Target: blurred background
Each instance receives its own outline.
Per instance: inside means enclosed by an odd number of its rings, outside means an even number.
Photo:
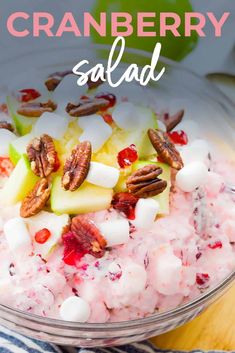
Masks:
[[[200,74],[205,74],[211,72],[224,72],[235,73],[235,54],[234,50],[235,38],[235,1],[229,0],[155,0],[151,1],[139,0],[88,0],[84,1],[68,0],[1,0],[0,7],[1,12],[0,33],[0,47],[1,51],[0,62],[12,56],[19,56],[26,52],[54,46],[61,46],[72,45],[77,46],[83,43],[87,45],[92,45],[92,43],[112,43],[113,38],[99,38],[97,35],[93,34],[92,38],[75,38],[73,34],[68,33],[61,38],[49,38],[42,34],[39,38],[32,38],[31,36],[24,38],[14,38],[6,31],[6,19],[9,14],[16,11],[25,11],[29,13],[36,11],[43,11],[52,13],[58,21],[62,18],[64,12],[68,11],[72,11],[78,23],[82,24],[83,16],[83,12],[87,11],[91,12],[94,16],[98,16],[99,12],[104,11],[108,13],[112,11],[121,11],[128,12],[134,15],[137,12],[150,12],[170,11],[177,12],[183,18],[185,12],[192,10],[204,13],[208,11],[213,11],[219,18],[226,10],[232,13],[223,30],[223,34],[222,38],[215,38],[210,23],[206,29],[207,34],[206,38],[197,38],[196,34],[189,38],[175,38],[169,35],[161,40],[163,46],[162,50],[162,54],[174,60],[182,61],[184,65]],[[127,46],[152,51],[158,38],[151,37],[139,39],[134,35],[127,39]]]

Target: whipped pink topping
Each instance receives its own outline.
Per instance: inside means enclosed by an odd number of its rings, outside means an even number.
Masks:
[[[0,275],[0,302],[28,312],[48,317],[58,318],[60,307],[66,298],[76,295],[82,298],[89,304],[91,311],[89,322],[100,322],[130,320],[145,317],[157,311],[169,310],[194,298],[223,280],[235,267],[235,201],[234,196],[224,190],[227,176],[235,183],[235,169],[234,164],[220,161],[213,164],[213,172],[209,172],[207,183],[199,190],[192,193],[185,193],[176,188],[171,192],[170,215],[158,219],[149,229],[140,229],[132,225],[129,240],[126,244],[114,246],[108,250],[102,258],[98,259],[88,254],[83,257],[76,266],[66,265],[63,261],[63,244],[59,244],[46,262],[41,255],[37,247],[28,250],[22,249],[13,254],[9,249],[3,231],[4,222],[19,215],[19,206],[11,207],[1,209],[0,236],[0,250],[2,269]],[[92,213],[86,216],[95,224],[120,219],[120,215],[116,210]]]

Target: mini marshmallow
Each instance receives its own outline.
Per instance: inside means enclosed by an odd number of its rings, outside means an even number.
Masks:
[[[101,163],[95,162],[91,162],[90,165],[89,171],[86,179],[89,183],[103,187],[109,188],[113,188],[117,183],[119,178],[120,172],[117,168],[111,167]]]
[[[45,112],[37,121],[33,129],[33,134],[37,136],[39,136],[43,134],[47,134],[51,136],[53,138],[58,140],[62,138],[64,135],[68,127],[68,118],[58,115],[54,113]]]
[[[104,123],[102,116],[101,116],[97,114],[92,114],[92,115],[80,117],[78,120],[78,124],[79,126],[82,130],[86,130],[92,128],[93,125],[96,125]]]
[[[69,321],[80,322],[82,323],[87,322],[90,316],[91,312],[89,304],[86,301],[79,297],[75,296],[71,296],[66,299],[62,304],[60,308],[60,315],[63,320]]]
[[[140,198],[142,199],[139,199],[136,205],[135,212],[135,219],[133,222],[135,226],[142,229],[146,229],[151,228],[155,220],[157,214],[159,210],[160,206],[158,202],[152,198],[144,199]]]
[[[186,192],[190,192],[194,191],[197,187],[204,185],[207,181],[208,175],[208,171],[207,167],[204,163],[196,161],[188,164],[179,171],[178,172],[176,176],[176,183],[179,188],[183,191]]]
[[[113,119],[118,126],[119,128],[124,129],[129,131],[134,130],[136,129],[136,125],[137,121],[136,116],[137,111],[135,105],[129,102],[124,102],[117,105],[116,106],[113,111],[112,116]]]
[[[181,156],[185,165],[195,161],[207,162],[208,156],[210,152],[210,147],[207,141],[206,141],[202,139],[196,139],[188,146],[183,147],[181,151]]]
[[[118,219],[116,220],[108,221],[98,224],[98,228],[99,228],[107,243],[108,247],[125,244],[129,241],[129,224],[128,220],[124,219]]]
[[[89,127],[86,127],[83,132],[79,138],[80,143],[81,142],[86,141],[90,141],[91,143],[93,152],[97,152],[102,147],[112,134],[112,129],[108,124],[103,121],[102,117],[98,117],[100,118],[98,120],[96,116],[91,118],[87,118],[89,121]],[[85,121],[81,118],[80,118],[78,122],[79,126],[82,121],[82,125],[84,126],[83,122]]]
[[[114,290],[117,296],[118,295],[123,295],[123,304],[125,303],[125,299],[129,300],[130,296],[141,293],[144,291],[147,279],[147,275],[145,270],[144,267],[137,264],[133,262],[124,267],[122,267],[122,275],[118,281],[116,281],[112,282],[112,290]]]
[[[154,288],[160,293],[166,295],[173,295],[180,291],[180,285],[182,278],[182,261],[176,256],[174,254],[172,250],[169,245],[162,245],[155,249],[154,248],[150,262],[151,270],[151,275],[152,277],[151,282]]]
[[[17,138],[15,134],[10,131],[9,131],[6,129],[0,129],[0,156],[4,156],[4,157],[9,155],[9,151],[8,153],[10,143],[16,139]]]
[[[200,128],[198,124],[195,121],[191,120],[184,120],[175,127],[174,131],[178,131],[180,130],[184,131],[187,135],[188,138],[190,142],[194,140],[200,136]]]
[[[55,89],[53,93],[53,100],[60,105],[66,106],[69,103],[67,102],[78,103],[79,98],[83,95],[84,95],[85,91],[84,87],[78,86],[77,83],[77,76],[73,74],[68,74],[70,75],[66,75]]]
[[[4,233],[9,247],[11,251],[15,251],[21,247],[26,246],[31,246],[31,240],[29,232],[27,228],[26,224],[22,218],[17,217],[11,219],[4,224]]]

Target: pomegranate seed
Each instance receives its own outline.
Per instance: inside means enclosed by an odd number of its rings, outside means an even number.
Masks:
[[[113,208],[119,211],[124,213],[128,219],[133,220],[135,219],[135,207],[138,200],[135,196],[129,193],[121,192],[116,194],[115,194],[113,198],[112,203]]]
[[[110,125],[114,122],[113,121],[112,115],[108,114],[104,114],[103,117],[104,121],[108,124]]]
[[[8,157],[0,157],[0,176],[9,177],[12,172],[14,168],[13,164],[12,163]]]
[[[222,248],[223,246],[221,241],[216,241],[216,242],[209,244],[208,245],[209,248],[214,250],[215,249]]]
[[[116,103],[116,96],[114,94],[110,93],[100,93],[96,95],[95,98],[101,98],[107,100],[109,103],[108,107],[107,107],[103,109],[100,110],[107,110],[109,108],[113,107]]]
[[[138,158],[138,154],[136,148],[137,147],[133,144],[130,145],[130,146],[124,149],[119,152],[117,158],[119,166],[122,168],[128,167],[132,165]]]
[[[206,284],[210,279],[210,278],[209,274],[205,273],[197,273],[196,276],[196,283],[201,286]]]
[[[28,102],[34,100],[42,95],[36,90],[34,89],[23,89],[19,91],[20,93],[19,97],[18,98],[19,101],[24,102]]]
[[[187,135],[184,131],[181,130],[177,131],[169,132],[168,135],[174,144],[185,145],[187,145],[188,141],[188,139]]]
[[[44,244],[49,238],[51,236],[51,232],[46,228],[43,228],[43,229],[37,232],[36,231],[35,237],[35,241],[40,244]]]

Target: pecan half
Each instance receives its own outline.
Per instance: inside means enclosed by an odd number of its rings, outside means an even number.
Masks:
[[[40,117],[43,113],[48,112],[53,112],[57,107],[56,103],[50,100],[48,100],[48,101],[44,103],[40,102],[31,102],[25,103],[20,106],[17,111],[17,113],[26,117]]]
[[[8,130],[12,132],[14,131],[14,129],[13,125],[9,123],[6,121],[0,121],[0,129],[4,129]]]
[[[72,219],[71,227],[71,231],[75,236],[84,254],[88,253],[98,258],[102,257],[104,254],[106,245],[106,241],[102,235],[100,231],[93,222],[89,220],[86,217],[79,215]]]
[[[86,178],[90,167],[90,163],[92,151],[91,145],[89,141],[84,141],[75,147],[72,151],[70,157],[66,161],[64,168],[64,171],[62,179],[62,187],[66,190],[74,191],[79,188]]]
[[[100,79],[96,80],[98,81],[94,81],[90,78],[92,77],[90,75],[88,78],[87,84],[89,89],[94,89],[98,87],[102,84],[104,83],[104,81]]]
[[[164,162],[168,164],[173,168],[179,170],[184,166],[183,162],[180,155],[175,146],[170,140],[167,134],[167,133],[164,132],[160,130],[149,129],[148,131],[148,135],[151,142],[153,146],[157,152],[159,156]]]
[[[167,186],[167,182],[158,178],[159,175],[163,172],[161,168],[156,165],[150,165],[147,165],[133,173],[127,180],[126,184],[128,189],[134,196],[142,198],[146,198],[155,196],[163,192]]]
[[[40,177],[47,177],[55,170],[57,162],[57,152],[56,152],[53,140],[49,135],[45,134],[38,138],[34,138],[27,147],[27,155],[31,164],[31,168],[34,173],[35,174]]]
[[[70,74],[72,74],[72,71],[70,70],[65,70],[67,71],[57,72],[53,73],[49,75],[45,82],[45,84],[48,90],[50,91],[54,91],[56,87],[57,87],[64,77]]]
[[[68,103],[66,110],[69,115],[73,117],[78,117],[95,114],[96,113],[100,110],[102,110],[109,107],[109,101],[103,98],[81,98],[78,104]]]
[[[20,210],[20,216],[24,218],[27,218],[35,215],[41,211],[43,209],[47,202],[50,196],[50,188],[47,179],[43,178],[44,179],[39,180],[36,184],[32,191],[31,190],[22,202]]]
[[[184,110],[181,110],[176,113],[177,114],[171,115],[170,115],[167,113],[163,114],[162,118],[161,116],[161,121],[165,124],[166,128],[166,131],[169,132],[173,130],[182,120],[184,115]]]

